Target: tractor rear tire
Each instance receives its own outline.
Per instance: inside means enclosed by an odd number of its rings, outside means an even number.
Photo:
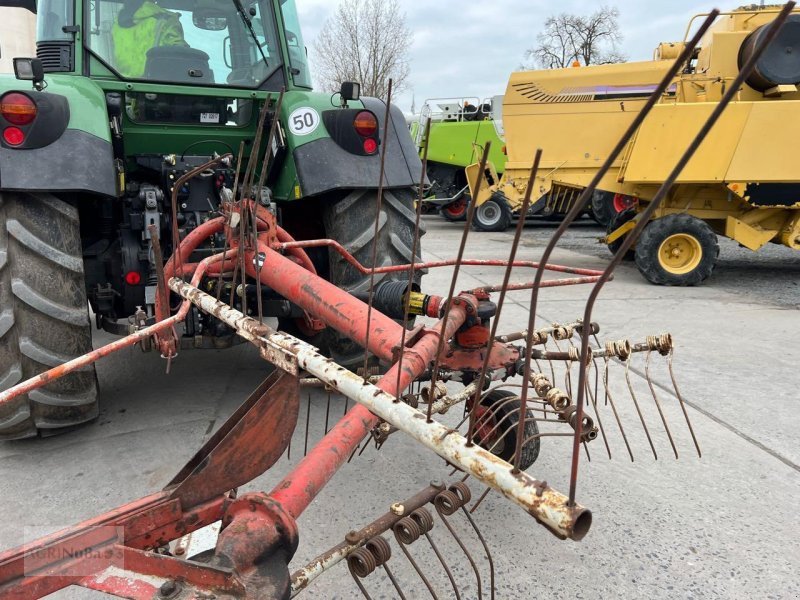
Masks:
[[[719,246],[717,236],[708,224],[700,219],[686,214],[673,214],[655,220],[649,223],[642,233],[636,248],[636,263],[639,270],[646,279],[655,285],[678,286],[694,286],[700,284],[712,274],[719,254]]]
[[[512,212],[505,197],[501,194],[493,194],[489,199],[480,206],[476,208],[473,223],[473,227],[476,231],[493,232],[502,232],[506,231],[512,222],[513,216]]]
[[[377,190],[354,190],[341,199],[324,205],[323,216],[326,237],[338,241],[364,266],[371,268],[377,203]],[[409,189],[384,190],[377,237],[377,267],[411,263],[416,215],[414,211],[413,191]],[[329,281],[352,294],[367,294],[371,276],[362,274],[332,248],[329,252]],[[348,338],[329,328],[325,332],[326,346],[332,358],[341,365],[353,369],[363,366],[364,349]],[[387,274],[376,274],[374,278],[375,285],[384,280],[407,280],[408,276],[406,272]],[[415,282],[419,284],[422,274],[419,270],[415,274]],[[425,233],[421,226],[420,235]]]
[[[91,331],[85,286],[78,210],[52,194],[2,193],[0,197],[0,392],[92,350]],[[59,433],[96,419],[98,415],[98,385],[94,365],[68,375],[0,407],[0,439],[7,440]]]

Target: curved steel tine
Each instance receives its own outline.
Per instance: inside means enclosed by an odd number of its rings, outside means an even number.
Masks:
[[[371,329],[370,325],[372,316],[374,297],[375,271],[377,266],[378,250],[378,241],[383,199],[385,180],[385,165],[389,136],[384,135],[381,151],[378,188],[378,192],[376,200],[376,211],[373,236],[371,263],[372,267],[369,280],[367,321],[364,351],[363,373],[365,384],[369,379],[369,344]],[[388,132],[389,128],[391,109],[393,81],[390,77],[388,81],[386,111],[383,126],[383,131]]]
[[[458,278],[469,234],[477,207],[475,202],[470,202],[453,272],[442,320],[442,327],[439,337],[436,356],[431,374],[430,389],[434,389],[438,375],[441,355],[446,341],[443,334],[448,320]],[[479,194],[492,142],[487,142],[479,164],[479,175],[474,185],[476,199]],[[427,421],[431,423],[432,411],[432,404],[428,404]]]
[[[647,425],[639,404],[630,376],[630,358],[629,356],[625,362],[625,377],[629,391],[642,425],[655,460],[658,460],[658,456]]]
[[[719,10],[712,10],[691,40],[686,45],[682,52],[667,72],[655,90],[610,153],[590,183],[573,206],[550,240],[543,253],[534,281],[533,303],[531,309],[535,313],[538,300],[538,289],[541,284],[546,266],[558,242],[568,228],[584,210],[589,203],[596,188],[617,159],[621,155],[652,109],[659,101],[679,71],[691,58],[698,43],[719,14]]]
[[[595,394],[592,394],[591,389],[586,389],[594,409],[595,415],[597,418],[599,429],[610,460],[612,457],[610,447],[605,433],[604,428],[596,400],[597,398],[597,388],[595,388]],[[592,363],[594,366],[596,378],[595,376],[596,383],[599,378],[597,371],[597,367],[596,360],[593,359]]]
[[[402,590],[394,575],[390,569],[387,563],[383,563],[383,568],[394,587],[398,593],[401,600],[407,600],[407,599]]]
[[[435,554],[439,560],[447,575],[455,594],[456,600],[461,600],[461,596],[451,570],[437,546],[428,532],[425,532],[424,535]]]
[[[366,600],[372,600],[372,598],[367,591],[365,587],[359,578],[354,571],[352,566],[348,564],[348,569],[354,581],[359,589]]]
[[[409,562],[417,573],[434,600],[438,600],[438,596],[429,580],[424,574],[415,560],[401,540],[398,538],[395,532],[397,543]]]
[[[610,390],[609,379],[609,366],[610,360],[607,356],[605,359],[604,378],[604,382],[606,401],[611,407],[625,444],[631,460],[634,463],[634,456],[630,445],[624,430],[622,422],[620,418]]]
[[[584,322],[590,323],[594,305],[600,292],[618,265],[637,239],[665,197],[669,193],[678,177],[687,165],[731,101],[739,94],[739,90],[753,71],[764,52],[771,44],[797,3],[791,1],[786,4],[765,33],[764,39],[757,46],[744,66],[740,69],[738,74],[673,169],[642,213],[636,226],[624,239],[618,251],[590,293],[584,313]],[[579,464],[579,455],[578,448],[581,436],[581,425],[584,403],[583,381],[579,387],[577,406],[577,421],[579,425],[574,439],[573,446],[569,499],[570,503],[574,503],[577,485],[577,479]],[[582,333],[581,360],[585,362],[588,352],[589,328],[585,328]],[[718,15],[718,11],[713,11],[709,17]]]
[[[304,452],[304,458],[307,454],[308,449],[309,431],[310,423],[311,401],[311,395],[309,392],[307,399],[307,405],[306,420],[305,429]]]
[[[439,515],[445,526],[459,546],[470,564],[476,577],[478,594],[478,600],[482,600],[482,584],[479,570],[473,558],[465,545],[449,522],[446,516],[438,506],[436,508]]]
[[[494,600],[495,596],[495,571],[493,558],[491,552],[487,543],[479,528],[467,509],[466,506],[462,505],[461,509],[481,542],[484,548],[490,567],[490,596],[491,600]]]
[[[676,397],[678,398],[681,409],[684,415],[685,419],[699,458],[702,458],[702,453],[686,409],[684,400],[678,388],[673,369],[673,363],[674,351],[670,350],[668,361],[668,369],[675,393]]]
[[[428,117],[425,124],[421,177],[418,192],[418,198],[415,219],[415,223],[407,290],[410,291],[405,295],[403,325],[400,348],[405,349],[408,328],[411,298],[410,292],[413,288],[416,261],[419,250],[421,216],[424,197],[424,187],[427,170],[430,134],[432,119]],[[396,402],[400,402],[403,390],[400,389],[404,352],[399,353],[396,385],[397,391]]]
[[[666,420],[666,417],[662,409],[661,403],[658,398],[650,376],[650,368],[652,351],[648,351],[646,355],[645,364],[645,376],[659,414],[673,450],[676,459],[680,458],[679,457],[677,449]]]
[[[470,413],[470,422],[467,439],[468,444],[472,444],[472,435],[474,431],[475,414],[479,403],[484,381],[486,377],[491,356],[492,345],[497,336],[497,332],[514,264],[525,223],[525,216],[529,209],[531,197],[543,150],[538,149],[535,154],[534,160],[530,171],[528,183],[514,237],[510,251],[508,263],[505,273],[495,315],[492,321],[491,333],[488,339],[486,351],[478,381],[479,385],[475,393]],[[532,347],[532,336],[528,336],[531,340],[527,350],[526,356],[530,356]],[[523,409],[527,400],[524,393],[521,399]]]

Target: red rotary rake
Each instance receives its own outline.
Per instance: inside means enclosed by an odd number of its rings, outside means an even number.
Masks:
[[[482,499],[471,505],[470,480],[499,492],[555,535],[578,541],[590,531],[592,514],[575,500],[581,451],[601,438],[610,457],[612,431],[619,431],[633,460],[622,417],[626,412],[609,377],[609,366],[622,361],[635,415],[655,453],[644,405],[628,374],[635,354],[645,355],[648,392],[677,458],[677,446],[650,374],[652,353],[667,357],[672,382],[672,339],[668,334],[647,337],[641,344],[623,340],[600,344],[591,316],[595,299],[648,220],[645,215],[604,272],[547,264],[562,233],[584,209],[602,175],[623,150],[718,14],[710,15],[615,148],[592,186],[584,192],[547,246],[540,264],[516,259],[524,222],[518,224],[508,261],[464,260],[474,206],[470,209],[456,259],[379,268],[375,246],[372,266],[364,266],[334,240],[294,241],[280,226],[252,179],[256,166],[223,205],[221,216],[202,225],[184,238],[159,275],[155,325],[147,326],[142,314],[133,320],[133,334],[0,393],[0,405],[127,346],[154,344],[168,361],[176,356],[179,340],[174,328],[194,309],[214,316],[255,347],[276,369],[227,420],[164,489],[58,533],[0,555],[0,597],[35,599],[74,585],[133,599],[287,598],[298,593],[339,561],[346,560],[360,591],[369,598],[364,579],[381,567],[399,597],[406,598],[401,580],[389,567],[392,546],[383,535],[391,530],[395,543],[433,598],[437,585],[416,560],[412,544],[426,539],[457,599],[463,589],[430,533],[434,525],[433,509],[468,561],[475,577],[477,596],[495,593],[494,570],[488,544],[471,516]],[[298,518],[366,438],[379,446],[400,430],[444,459],[460,478],[450,485],[436,481],[365,527],[351,532],[337,545],[292,575],[288,567],[298,545]],[[270,469],[287,450],[298,420],[300,388],[320,385],[357,403],[329,430],[326,416],[325,434],[269,493],[236,494],[236,489]],[[350,372],[306,342],[268,327],[261,317],[262,286],[303,309],[309,328],[331,327],[366,349],[363,374]],[[594,283],[582,320],[536,328],[536,308],[540,291],[546,287]],[[351,266],[373,278],[367,297],[359,299],[319,277],[305,249],[322,246],[340,254]],[[568,495],[527,473],[538,457],[542,438],[567,437],[572,446]],[[497,329],[508,291],[531,290],[529,322],[526,330],[500,336]],[[505,267],[503,284],[456,292],[461,267]],[[648,209],[653,211],[741,85],[737,79]],[[443,296],[421,292],[414,276],[439,266],[454,268],[449,292]],[[213,550],[186,558],[188,536],[215,523],[219,531]],[[223,251],[192,265],[192,253],[210,238],[222,234],[227,242]],[[467,544],[450,523],[459,514],[475,530],[475,542]],[[437,418],[457,404],[464,404],[464,419],[454,427]],[[514,268],[535,269],[532,283],[510,283]],[[374,284],[374,275],[390,272],[405,273],[408,281]],[[795,4],[789,2],[771,30],[773,37]],[[246,307],[247,286],[256,286],[257,306]],[[418,211],[412,256],[419,256],[420,219]],[[673,395],[694,438],[683,401],[675,387]],[[739,75],[743,81],[761,54],[757,51]],[[545,271],[567,273],[570,277],[544,281]],[[477,554],[489,560],[489,578],[476,562]],[[170,293],[184,301],[170,316]],[[385,368],[382,376],[368,367],[377,361]],[[381,194],[377,195],[376,228],[381,216]],[[232,306],[235,293],[242,297],[241,311]],[[435,323],[414,324],[414,317],[434,319]],[[539,156],[530,175],[534,182]],[[214,162],[232,161],[230,154]]]

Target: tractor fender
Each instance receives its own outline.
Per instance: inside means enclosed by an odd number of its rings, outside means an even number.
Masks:
[[[36,92],[27,87],[26,83],[12,77],[0,77],[0,96],[11,91],[24,93],[43,106],[55,107],[64,106],[66,110],[42,112],[30,127],[31,144],[26,143],[19,147],[12,147],[3,142],[0,146],[0,190],[31,192],[89,192],[109,196],[117,196],[117,181],[105,95],[99,86],[87,78],[50,74],[46,78],[48,86],[44,92]],[[40,119],[53,119],[53,123],[47,122],[49,132],[56,134],[40,137],[36,123]],[[67,120],[67,123],[56,123],[60,119]]]
[[[328,136],[302,145],[294,149],[293,156],[303,196],[312,196],[339,189],[366,189],[379,187],[382,147],[378,154],[371,156],[360,156],[348,152]],[[386,188],[405,188],[419,185],[422,173],[422,165],[407,127],[403,113],[398,107],[392,105],[388,132],[381,131],[381,144],[386,144],[385,183]],[[382,130],[386,114],[386,104],[377,98],[361,98],[364,108],[375,113]]]

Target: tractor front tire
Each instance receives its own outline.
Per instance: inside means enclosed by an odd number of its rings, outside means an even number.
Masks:
[[[476,208],[473,223],[473,227],[476,231],[493,232],[502,232],[506,231],[512,222],[513,214],[504,195],[500,194],[494,194],[485,202]]]
[[[2,193],[0,197],[0,391],[6,390],[25,380],[91,351],[91,330],[85,286],[78,210],[52,194]],[[98,416],[98,387],[95,369],[91,366],[51,382],[0,407],[0,439],[9,440],[58,433],[93,420]]]
[[[694,286],[700,284],[712,274],[719,254],[719,248],[717,236],[707,223],[695,217],[685,214],[674,214],[657,219],[648,224],[637,243],[635,259],[638,269],[647,280],[656,285],[677,286]]]
[[[323,210],[323,221],[326,237],[336,240],[364,266],[371,268],[372,261],[377,203],[377,190],[354,190],[339,200],[325,204]],[[377,246],[377,267],[411,264],[416,215],[414,211],[413,191],[409,189],[384,190],[378,223]],[[334,250],[330,249],[328,254],[329,262],[329,281],[348,292],[359,295],[369,293],[370,276],[361,273]],[[333,359],[343,366],[353,369],[363,366],[364,350],[357,343],[329,328],[325,331],[326,347]],[[384,280],[407,280],[408,276],[406,272],[375,274],[374,285]],[[419,283],[422,274],[418,270],[415,274],[415,282]],[[425,233],[421,226],[420,235]]]

